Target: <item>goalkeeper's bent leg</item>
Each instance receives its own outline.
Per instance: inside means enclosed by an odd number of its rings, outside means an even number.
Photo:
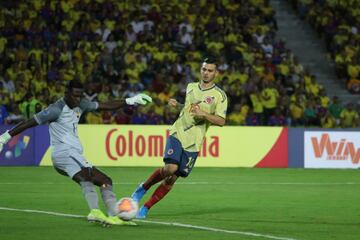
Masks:
[[[108,215],[111,216],[115,216],[117,215],[116,206],[116,202],[117,202],[115,194],[112,189],[112,186],[110,185],[107,185],[100,187],[101,195],[102,193],[102,198],[105,204],[108,211]]]
[[[80,185],[84,196],[90,209],[90,210],[95,209],[99,209],[98,202],[98,198],[94,184],[91,182],[85,181],[83,181],[79,183]]]

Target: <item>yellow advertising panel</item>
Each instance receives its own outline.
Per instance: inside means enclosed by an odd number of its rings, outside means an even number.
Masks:
[[[159,166],[163,165],[162,158],[168,134],[168,130],[169,126],[131,125],[81,125],[78,129],[80,139],[83,145],[85,157],[95,166]],[[195,166],[218,167],[252,167],[262,160],[271,149],[277,140],[282,130],[282,127],[249,127],[229,126],[221,127],[211,126],[208,132],[198,159]],[[51,165],[51,155],[49,149],[43,159],[40,165]]]

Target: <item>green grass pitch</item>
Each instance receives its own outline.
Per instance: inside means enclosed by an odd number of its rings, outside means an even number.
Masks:
[[[0,239],[60,239],[134,239],[138,240],[167,239],[204,239],[208,240],[229,239],[246,239],[251,240],[262,239],[325,240],[334,239],[345,240],[360,239],[360,174],[358,170],[320,170],[298,169],[257,169],[235,168],[195,168],[187,179],[180,179],[172,191],[149,212],[148,222],[138,222],[138,226],[114,226],[110,228],[104,228],[99,225],[88,223],[85,219],[52,215],[41,213],[5,210],[4,208],[37,210],[59,213],[73,214],[85,216],[88,210],[79,187],[67,178],[58,174],[50,167],[0,167]],[[130,195],[140,181],[145,180],[155,168],[119,168],[99,168],[113,178],[115,191],[118,198]],[[188,224],[188,227],[163,225],[157,222],[166,224],[173,223]],[[145,197],[150,197],[153,188]],[[210,229],[199,229],[195,227],[206,227]]]

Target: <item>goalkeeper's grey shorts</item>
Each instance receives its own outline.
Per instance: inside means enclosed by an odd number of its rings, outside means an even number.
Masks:
[[[75,150],[67,150],[69,151],[64,151],[60,152],[52,153],[52,160],[54,167],[58,168],[58,169],[63,171],[71,178],[83,168],[93,168],[92,164],[88,162],[82,154]]]

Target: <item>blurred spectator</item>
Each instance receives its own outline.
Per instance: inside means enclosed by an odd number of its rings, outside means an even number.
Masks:
[[[113,122],[111,115],[117,123],[160,124],[171,124],[178,114],[166,108],[169,97],[176,97],[179,102],[184,102],[186,85],[199,79],[202,59],[211,53],[218,57],[220,73],[217,84],[226,89],[230,100],[229,112],[230,124],[275,125],[284,122],[282,116],[297,125],[305,124],[304,113],[307,101],[315,101],[315,109],[318,119],[324,117],[326,111],[336,107],[329,104],[330,100],[311,72],[305,70],[283,40],[276,40],[277,25],[274,11],[267,1],[192,1],[152,3],[145,1],[131,1],[124,4],[114,0],[88,1],[86,5],[81,1],[45,2],[39,5],[37,0],[11,4],[1,3],[4,23],[0,27],[0,81],[2,85],[0,99],[9,111],[9,116],[15,114],[11,103],[20,103],[24,116],[29,117],[41,106],[45,107],[63,94],[65,82],[76,78],[85,85],[84,97],[90,100],[120,98],[131,96],[145,90],[153,93],[154,101],[153,109],[137,109],[134,114],[109,113],[104,117],[90,114],[85,119],[89,123]],[[301,13],[324,34],[331,57],[335,60],[338,74],[347,80],[351,89],[356,91],[359,77],[358,54],[358,23],[354,18],[335,21],[338,14],[329,1],[301,0],[291,0],[300,1]],[[341,11],[354,5],[346,5],[346,1],[341,0]],[[296,98],[300,98],[301,108],[296,102]],[[27,95],[31,93],[33,97],[29,100]],[[323,6],[330,7],[322,11]]]
[[[90,101],[94,101],[97,97],[98,94],[95,91],[95,85],[93,83],[89,83],[85,86],[84,97]]]
[[[89,124],[103,124],[103,120],[100,112],[89,112],[88,114],[87,112],[85,119],[86,117],[86,122]]]
[[[276,108],[273,115],[269,117],[268,124],[266,125],[273,126],[285,126],[286,124],[286,118],[282,113],[280,109],[281,108]]]
[[[131,117],[127,111],[122,108],[120,109],[119,109],[116,113],[114,117],[114,120],[116,124],[129,124],[131,119]]]
[[[152,107],[151,105],[147,111],[146,116],[146,124],[152,125],[163,124],[163,119],[162,115],[157,114],[155,110],[155,106],[153,104]]]
[[[5,77],[0,81],[2,84],[3,88],[7,93],[12,94],[14,93],[16,89],[15,90],[15,85],[13,81],[10,77],[8,73],[5,73]]]
[[[290,108],[291,122],[291,126],[299,126],[304,125],[305,122],[304,117],[304,112],[305,108],[303,100],[301,96],[299,94],[296,98],[295,102],[291,103]]]
[[[8,112],[5,106],[1,104],[0,105],[0,124],[5,124],[6,122],[6,120],[8,116]]]
[[[336,121],[336,125],[340,125],[340,115],[343,110],[342,104],[341,106],[338,96],[334,96],[332,100],[332,102],[329,106],[329,111],[332,116],[335,120]]]
[[[114,117],[112,115],[111,111],[102,111],[101,113],[102,123],[105,124],[114,124],[115,122]]]
[[[251,95],[250,93],[250,97],[252,104],[254,114],[258,117],[257,118],[261,124],[264,124],[265,119],[264,116],[264,110],[263,103],[260,91],[259,92],[257,88],[256,87],[254,91]]]
[[[277,106],[278,102],[279,93],[272,83],[269,84],[265,82],[263,84],[263,89],[261,93],[261,99],[264,109],[264,117],[265,117],[264,121],[267,122],[268,122],[269,118],[273,115]]]
[[[359,115],[354,108],[354,107],[353,103],[348,103],[345,109],[343,109],[340,115],[341,121],[341,127],[346,128],[351,128],[358,127],[359,123]]]
[[[331,115],[329,111],[327,111],[323,117],[322,117],[320,121],[321,121],[321,127],[324,128],[335,128],[337,126],[336,119]]]
[[[139,106],[135,111],[131,118],[131,119],[130,123],[133,124],[146,124],[147,122],[147,118],[145,113],[144,112],[145,109],[141,106]]]
[[[14,103],[14,104],[11,105],[10,112],[8,116],[5,120],[6,123],[14,125],[24,120],[25,120],[24,117],[19,110],[19,109],[18,105]]]
[[[239,104],[235,104],[233,108],[233,112],[232,110],[230,114],[228,114],[227,118],[227,122],[228,124],[237,125],[244,125],[245,119],[243,119],[241,113],[240,114],[241,109],[241,105]]]
[[[360,79],[352,78],[348,81],[347,85],[347,89],[348,89],[350,93],[356,94],[360,94]]]
[[[360,66],[358,59],[359,59],[360,49],[355,46],[359,46],[360,40],[358,36],[358,27],[360,23],[358,11],[359,7],[359,1],[357,0],[320,1],[314,0],[290,0],[293,2],[293,6],[298,10],[300,17],[306,18],[318,33],[324,38],[327,49],[335,63],[335,68],[337,76],[342,80],[347,83],[347,87],[351,93],[358,93],[358,83],[355,81],[359,79]]]
[[[310,126],[319,126],[320,123],[319,122],[317,111],[314,100],[309,100],[308,102],[307,100],[306,106],[304,112],[304,114],[305,126],[309,127]]]
[[[101,102],[105,102],[109,101],[113,99],[112,93],[110,87],[110,85],[108,84],[103,84],[101,92],[98,94],[97,99],[97,100]],[[104,111],[103,114],[107,112],[105,111]]]
[[[102,22],[100,27],[97,29],[96,29],[95,33],[99,35],[101,37],[101,41],[106,42],[111,33],[111,30],[106,26],[105,22]]]
[[[249,111],[246,117],[246,120],[245,121],[247,126],[256,126],[261,125],[261,123],[257,116],[258,115],[255,115],[252,109],[249,109]]]

